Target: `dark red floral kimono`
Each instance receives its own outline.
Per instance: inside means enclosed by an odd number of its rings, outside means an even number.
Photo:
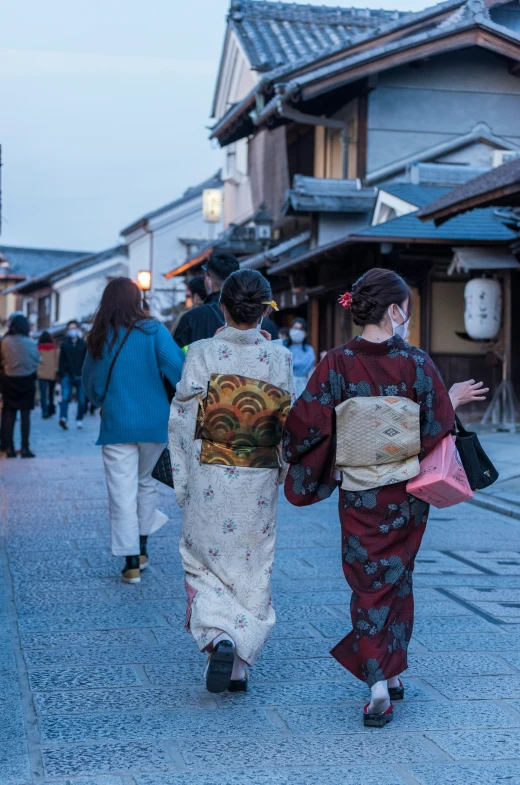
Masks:
[[[353,630],[332,649],[331,653],[344,667],[371,686],[377,681],[400,675],[407,667],[407,648],[412,633],[414,609],[412,587],[412,571],[424,532],[429,510],[428,505],[407,493],[406,482],[360,492],[339,491],[339,512],[342,531],[343,574],[352,590],[351,611]],[[284,457],[290,466],[285,485],[285,495],[293,505],[305,506],[329,497],[340,482],[334,478],[335,458],[335,407],[349,397],[400,395],[416,401],[421,409],[421,458],[434,448],[454,427],[454,411],[447,391],[436,367],[427,354],[395,336],[381,345],[357,338],[330,352],[318,366],[287,420],[283,439]]]

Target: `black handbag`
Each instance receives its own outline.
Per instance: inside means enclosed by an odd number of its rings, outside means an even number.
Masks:
[[[466,430],[456,415],[456,445],[470,486],[472,490],[480,490],[489,486],[495,482],[499,476],[498,472],[482,447],[476,433]]]
[[[173,489],[174,486],[171,461],[169,448],[165,447],[152,472],[152,477],[162,483]]]

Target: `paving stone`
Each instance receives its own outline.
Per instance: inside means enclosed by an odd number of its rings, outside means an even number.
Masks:
[[[434,673],[436,677],[453,676],[468,676],[499,675],[515,672],[505,661],[503,657],[477,653],[444,653],[440,654],[425,655],[417,654],[409,659],[409,666],[406,672],[408,676],[429,676]]]
[[[355,701],[359,709],[359,702],[370,696],[366,685],[354,678],[345,683],[330,683],[326,682],[285,684],[267,684],[256,683],[256,675],[252,672],[249,689],[247,695],[242,694],[224,693],[214,696],[221,709],[252,705],[277,707],[288,706],[336,705]],[[415,700],[423,702],[433,700],[430,694],[414,682],[406,681],[406,698],[407,702]]]
[[[461,587],[450,590],[457,596],[470,602],[492,601],[497,602],[503,601],[508,602],[520,602],[520,588],[516,589],[512,588],[473,588]]]
[[[460,677],[446,677],[436,680],[430,680],[427,674],[422,677],[448,699],[455,701],[464,700],[479,700],[520,698],[520,675],[486,676]]]
[[[480,638],[480,633],[495,634],[499,634],[503,628],[499,625],[495,625],[476,615],[471,616],[464,616],[452,618],[441,617],[437,618],[419,618],[415,620],[413,631],[414,636],[419,637],[424,634],[444,634],[451,633],[455,634],[470,633],[479,633],[479,635],[474,637]],[[480,649],[487,650],[484,644]]]
[[[11,643],[9,642],[7,643],[0,643],[0,671],[11,668],[15,667],[14,657]]]
[[[355,766],[349,768],[319,769],[309,768],[296,770],[295,768],[287,769],[278,768],[276,772],[255,772],[248,770],[234,772],[225,769],[225,785],[319,785],[366,785],[403,785],[403,780],[387,766]],[[136,775],[136,785],[215,785],[215,781],[223,776],[217,772],[197,774],[193,772],[181,774],[155,775],[146,774]]]
[[[176,657],[175,649],[171,646],[138,646],[130,645],[123,647],[114,646],[93,648],[81,647],[73,649],[52,649],[48,650],[32,649],[25,652],[24,656],[28,667],[33,668],[56,668],[74,665],[88,665],[109,666],[119,664],[144,663],[150,662],[161,663],[172,662]],[[187,645],[182,658],[192,661],[199,661],[200,654],[191,641],[182,639]]]
[[[516,635],[512,634],[508,635],[498,632],[494,634],[480,633],[477,635],[471,635],[463,634],[457,635],[441,634],[437,635],[419,634],[416,637],[421,643],[432,652],[447,651],[453,652],[458,651],[478,652],[483,651],[495,652],[508,651],[520,651],[520,635]]]
[[[240,707],[240,710],[229,710],[223,715],[217,712],[206,713],[198,711],[139,713],[118,712],[113,714],[58,717],[54,716],[41,717],[39,721],[40,731],[43,743],[91,741],[104,740],[136,741],[193,738],[240,736],[246,739],[259,734],[279,733],[279,729],[270,720],[262,709],[248,709]]]
[[[120,777],[108,775],[109,776],[91,777],[77,779],[58,782],[55,782],[54,785],[123,785],[123,781]]]
[[[94,773],[99,774],[106,772],[136,772],[140,770],[157,771],[168,771],[172,766],[172,761],[166,749],[160,745],[134,743],[126,743],[96,744],[88,746],[70,744],[65,747],[54,749],[44,749],[43,754],[44,769],[47,776],[53,777]]]
[[[178,709],[195,709],[202,708],[209,710],[216,707],[216,702],[209,693],[203,692],[199,693],[192,689],[184,687],[179,688],[172,687],[161,689],[104,689],[58,692],[50,693],[38,693],[33,696],[34,704],[38,715],[76,715],[113,712],[120,711],[123,705],[126,712],[141,712]]]
[[[56,606],[55,611],[43,611],[21,614],[19,618],[19,629],[21,633],[33,632],[60,631],[140,627],[159,626],[164,623],[162,617],[156,613],[151,614],[137,606],[123,607],[107,604],[96,606]]]
[[[113,667],[111,668],[65,668],[58,670],[37,670],[29,671],[29,680],[32,691],[59,691],[69,689],[89,689],[107,687],[142,686],[142,683],[134,667]]]
[[[25,738],[25,734],[23,716],[21,706],[20,693],[17,675],[14,670],[0,673],[0,742],[12,741]]]
[[[520,735],[517,730],[511,730],[489,730],[483,733],[479,730],[465,730],[428,732],[426,736],[430,739],[442,750],[452,756],[454,760],[496,761],[499,754],[501,759],[514,759],[520,757]]]
[[[263,650],[260,656],[262,660],[274,658],[292,658],[325,657],[330,656],[330,644],[327,640],[311,637],[310,634],[307,638],[290,640],[286,639],[276,640],[270,639]]]
[[[516,719],[504,711],[496,703],[479,701],[481,702],[429,703],[426,712],[423,705],[417,702],[405,705],[394,705],[395,719],[388,727],[388,731],[411,731],[452,730],[462,728],[505,728],[520,727],[520,713]],[[364,729],[360,721],[360,707],[345,707],[309,708],[303,714],[300,709],[282,707],[277,710],[293,732],[299,734],[330,734],[351,733],[357,731],[371,733],[372,729]]]
[[[1,785],[23,785],[30,781],[30,767],[26,741],[12,741],[5,743],[0,743],[0,781]]]
[[[180,750],[186,764],[212,769],[221,766],[231,769],[245,767],[261,767],[267,764],[275,770],[280,766],[300,765],[303,759],[312,761],[315,766],[326,765],[357,763],[361,760],[370,760],[372,764],[396,762],[400,763],[425,761],[433,757],[431,750],[424,745],[419,736],[412,736],[398,733],[392,734],[392,744],[374,744],[374,734],[355,733],[340,736],[320,735],[273,739],[266,737],[253,739],[244,744],[238,739],[230,739],[224,746],[215,741],[202,741],[196,745],[184,741],[179,743]],[[361,721],[358,709],[358,722]]]
[[[498,763],[478,765],[453,765],[442,763],[434,764],[409,764],[408,768],[421,785],[506,785],[520,785],[520,771],[517,763]]]
[[[25,633],[20,636],[21,644],[24,649],[43,649],[56,648],[63,649],[82,646],[88,647],[99,646],[119,646],[123,644],[128,644],[129,634],[127,630],[103,630],[63,633]],[[131,635],[134,645],[146,645],[149,641],[145,634],[140,630],[132,629]]]

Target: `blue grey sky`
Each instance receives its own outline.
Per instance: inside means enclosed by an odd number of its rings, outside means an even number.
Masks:
[[[119,230],[143,214],[177,197],[185,188],[206,178],[220,167],[220,153],[209,144],[207,127],[229,0],[110,0],[25,0],[2,5],[0,52],[0,141],[3,153],[2,183],[3,199],[3,223],[0,243],[44,247],[99,250],[117,243]],[[360,6],[419,10],[432,4],[421,0],[364,0]],[[352,0],[320,0],[321,5],[352,6]]]

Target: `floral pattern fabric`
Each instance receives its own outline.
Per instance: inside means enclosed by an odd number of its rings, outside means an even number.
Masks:
[[[407,668],[407,648],[412,633],[414,612],[412,582],[414,563],[424,533],[429,507],[406,492],[406,481],[396,484],[364,491],[339,491],[339,512],[342,534],[342,558],[344,575],[352,590],[351,613],[353,630],[331,650],[332,655],[347,669],[370,686],[377,681],[397,676]],[[357,338],[328,353],[311,378],[306,389],[289,415],[283,437],[284,456],[290,467],[285,483],[285,495],[291,503],[301,506],[311,504],[328,497],[340,483],[335,467],[336,440],[335,406],[355,396],[394,396],[408,397],[420,405],[421,458],[433,449],[454,427],[454,413],[448,393],[432,360],[422,351],[395,337],[383,344],[376,344]]]
[[[292,359],[288,350],[263,338],[258,330],[241,331],[227,327],[213,338],[196,342],[188,350],[181,380],[171,407],[169,426],[169,442],[177,501],[185,508],[180,550],[185,574],[188,599],[187,626],[202,651],[223,631],[235,642],[238,655],[250,665],[254,662],[266,641],[276,620],[271,600],[271,578],[274,559],[278,486],[285,473],[281,468],[254,468],[241,466],[201,463],[201,440],[196,438],[198,403],[197,396],[206,394],[211,374],[238,374],[260,380],[293,393]]]

